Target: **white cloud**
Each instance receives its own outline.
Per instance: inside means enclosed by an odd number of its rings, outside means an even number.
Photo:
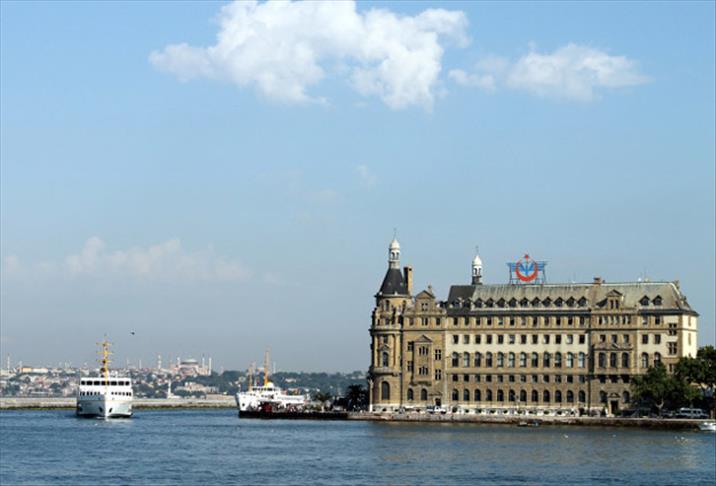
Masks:
[[[590,101],[597,97],[597,92],[601,90],[639,85],[649,81],[648,77],[640,73],[636,62],[624,56],[612,56],[596,48],[570,43],[550,53],[539,53],[531,46],[529,53],[513,62],[497,57],[487,58],[476,65],[474,74],[459,70],[452,70],[449,77],[459,84],[491,90],[499,86],[526,91],[539,96],[584,101]]]
[[[367,186],[374,186],[377,182],[377,178],[369,169],[366,165],[358,165],[356,169],[362,183]]]
[[[238,1],[222,7],[219,17],[220,28],[216,44],[205,48],[179,44],[170,45],[161,50],[151,52],[149,59],[153,65],[184,80],[203,78],[227,81],[242,87],[253,87],[268,98],[291,103],[324,102],[323,98],[309,94],[308,90],[330,75],[347,78],[350,85],[364,96],[376,96],[394,110],[416,105],[431,109],[436,94],[445,40],[454,40],[460,47],[468,44],[465,32],[468,20],[463,12],[438,9],[428,9],[414,16],[403,16],[384,9],[372,9],[365,12],[358,12],[354,1],[316,2],[270,2]]]
[[[106,244],[99,238],[95,236],[88,239],[81,250],[64,258],[61,263],[44,262],[24,267],[14,255],[4,258],[3,273],[9,277],[24,277],[31,278],[55,276],[86,277],[103,277],[114,276],[167,281],[245,281],[251,277],[251,273],[241,262],[218,256],[212,248],[193,252],[185,250],[179,239],[172,239],[147,247],[134,247],[124,250],[108,250]]]

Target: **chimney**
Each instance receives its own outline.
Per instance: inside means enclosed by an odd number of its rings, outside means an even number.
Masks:
[[[406,283],[407,291],[408,295],[412,295],[413,289],[413,270],[411,266],[405,266],[404,269],[404,279]]]
[[[595,276],[593,280],[593,285],[601,285],[602,283],[602,278],[598,276]]]

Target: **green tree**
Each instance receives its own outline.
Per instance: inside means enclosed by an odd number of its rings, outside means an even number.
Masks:
[[[668,374],[665,366],[661,363],[657,363],[654,367],[650,367],[644,375],[635,377],[632,381],[632,391],[636,399],[648,402],[656,408],[659,416],[661,416],[663,407],[668,403],[672,406],[676,407],[685,402],[688,402],[694,399],[694,390],[685,380],[678,376]]]
[[[716,349],[712,346],[705,346],[698,350],[696,357],[685,357],[680,359],[675,368],[675,375],[687,383],[698,385],[701,391],[701,395],[707,403],[708,408],[713,408],[713,391],[716,384]],[[709,401],[709,394],[711,396]]]
[[[366,388],[361,385],[352,385],[347,388],[346,398],[348,406],[348,409],[352,411],[363,410],[367,407],[368,403],[368,392]]]

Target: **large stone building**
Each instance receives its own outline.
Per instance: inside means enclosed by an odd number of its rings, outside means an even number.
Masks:
[[[630,379],[660,361],[671,370],[681,356],[695,356],[697,348],[697,313],[690,307],[677,282],[647,282],[607,283],[596,277],[592,283],[566,284],[482,284],[482,261],[477,255],[472,263],[471,285],[452,285],[446,302],[438,300],[430,287],[414,295],[412,267],[400,268],[400,244],[394,239],[389,246],[389,267],[376,298],[371,327],[370,405],[372,411],[392,411],[400,409],[423,409],[431,405],[482,413],[615,413],[630,406]]]

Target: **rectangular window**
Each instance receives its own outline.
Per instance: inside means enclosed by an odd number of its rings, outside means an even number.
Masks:
[[[555,335],[555,344],[561,344],[561,340],[562,336],[560,334],[556,334],[558,335]]]
[[[413,343],[412,341],[407,343],[407,351],[413,351]]]
[[[531,382],[534,383],[538,383],[539,379],[538,380],[538,375],[531,375]]]
[[[503,317],[499,317],[498,320],[498,326],[502,326],[504,325],[504,321]]]
[[[585,344],[586,340],[586,336],[583,334],[581,335],[579,335],[579,344]]]
[[[550,381],[550,375],[543,375],[543,382],[545,383],[549,383]]]
[[[521,344],[527,344],[527,335],[523,334],[521,335],[520,336],[520,340]]]
[[[550,335],[548,334],[544,334],[543,337],[543,344],[549,344],[550,342]]]
[[[643,334],[642,337],[642,344],[648,344],[649,340],[649,335],[647,334]]]
[[[654,320],[656,325],[660,325],[662,323],[662,319],[661,316],[655,316]]]
[[[509,375],[508,380],[509,378],[509,382],[515,382],[515,376],[513,375]]]
[[[486,375],[485,380],[487,382],[492,382],[492,375]]]
[[[469,382],[470,380],[470,375],[468,374],[464,374],[463,377],[463,381],[465,382]]]
[[[562,381],[562,376],[560,375],[555,375],[554,378],[554,382],[557,383],[561,383]]]
[[[625,343],[629,343],[630,341],[630,336],[628,334],[624,334],[623,337],[623,342]]]
[[[612,335],[611,336],[611,342],[616,344],[618,341],[618,335],[614,334]]]
[[[504,335],[500,334],[497,337],[497,343],[499,344],[503,344],[504,342]]]
[[[469,344],[470,342],[470,335],[463,335],[463,344]]]
[[[648,317],[646,316],[642,316],[642,325],[647,326],[648,324]]]
[[[481,380],[481,376],[478,374],[476,374],[474,379],[476,383],[479,383]]]
[[[509,325],[511,326],[515,326],[515,320],[512,316],[509,320]]]
[[[475,344],[481,344],[481,335],[476,335],[475,338]]]
[[[497,375],[497,379],[498,383],[503,383],[504,381],[504,379],[503,375]]]
[[[452,335],[453,344],[459,344],[459,335]]]
[[[675,342],[669,342],[668,345],[668,353],[671,355],[676,355],[677,353],[677,343]]]
[[[486,320],[486,324],[487,326],[491,326],[492,324],[492,318],[490,317],[489,316]]]
[[[489,334],[487,335],[486,336],[486,343],[488,344],[492,344],[492,336],[493,335]]]
[[[572,334],[568,334],[567,336],[566,334],[566,344],[573,344],[573,336]]]
[[[413,361],[407,361],[407,370],[408,372],[412,372],[413,370]]]
[[[441,349],[436,349],[434,352],[435,359],[436,361],[440,361],[442,359],[441,354]]]
[[[654,344],[660,344],[661,342],[661,335],[659,334],[655,334],[654,337]]]
[[[509,340],[509,344],[515,344],[515,335],[511,334],[510,334],[508,338]]]
[[[569,383],[573,383],[573,375],[566,375],[566,382]]]
[[[532,336],[532,344],[538,344],[539,336],[540,335],[534,334]]]
[[[459,378],[457,374],[452,374],[452,381],[454,382],[458,382],[459,380]]]
[[[435,377],[435,380],[438,381],[442,379],[442,372],[440,369],[436,369],[434,373]]]

